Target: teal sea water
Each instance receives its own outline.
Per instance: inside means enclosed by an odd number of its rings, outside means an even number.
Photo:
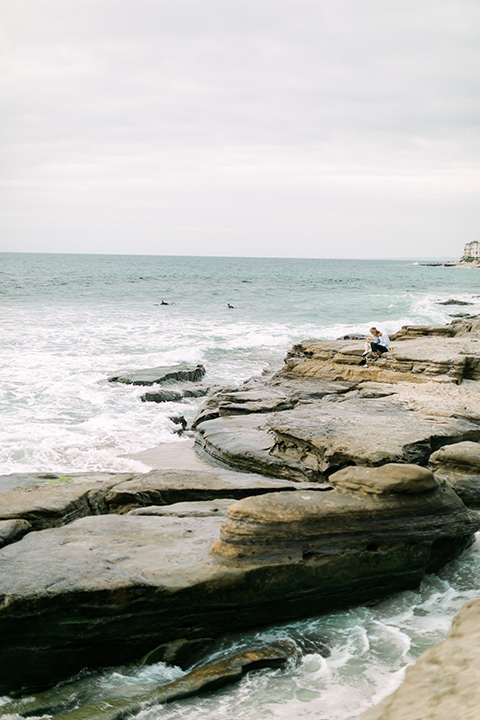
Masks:
[[[116,470],[146,470],[127,456],[165,442],[180,442],[169,416],[180,413],[191,420],[200,401],[154,405],[138,401],[143,389],[108,384],[107,377],[121,369],[135,369],[182,362],[204,363],[207,384],[236,384],[267,369],[278,368],[292,343],[311,337],[334,338],[350,332],[367,333],[372,323],[390,333],[407,323],[449,322],[454,312],[480,312],[480,271],[473,268],[432,267],[405,261],[334,260],[23,254],[0,254],[0,301],[2,308],[2,346],[0,414],[0,472],[35,471]],[[440,305],[449,298],[472,303],[468,306]],[[160,306],[162,300],[176,305]]]
[[[235,385],[248,378],[279,367],[292,343],[311,337],[333,338],[354,332],[366,333],[372,324],[391,334],[407,323],[445,323],[458,313],[480,313],[480,270],[466,267],[435,267],[407,261],[387,261],[19,254],[0,254],[0,301],[2,309],[2,349],[0,407],[0,473],[39,471],[71,472],[89,470],[148,471],[149,467],[130,456],[163,442],[182,443],[169,417],[180,414],[192,420],[202,400],[160,404],[140,402],[144,389],[107,383],[108,376],[120,370],[186,362],[205,364],[207,384]],[[227,720],[241,718],[302,718],[310,720],[351,720],[401,683],[405,667],[424,649],[444,636],[452,617],[467,599],[480,595],[480,557],[477,544],[438,575],[428,577],[417,591],[402,593],[379,603],[262,631],[266,636],[319,637],[333,650],[329,658],[322,658],[313,643],[299,667],[281,671],[261,671],[213,695],[141,711],[138,720]],[[91,676],[92,697],[106,697],[148,687],[182,672],[160,664],[147,668],[117,668]],[[441,305],[449,299],[469,305]],[[161,307],[162,300],[176,304]],[[224,642],[238,644],[238,637]]]

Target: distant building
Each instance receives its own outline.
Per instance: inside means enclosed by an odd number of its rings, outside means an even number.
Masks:
[[[476,240],[465,244],[464,249],[463,260],[480,260],[480,240]]]

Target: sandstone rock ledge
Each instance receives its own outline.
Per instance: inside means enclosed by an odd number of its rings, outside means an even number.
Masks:
[[[467,546],[480,526],[480,516],[468,510],[452,489],[439,483],[428,469],[395,465],[378,468],[350,468],[331,477],[336,489],[315,491],[315,484],[298,490],[247,497],[228,506],[226,523],[224,505],[210,502],[203,512],[197,502],[190,513],[183,502],[161,514],[106,514],[80,518],[66,525],[33,532],[0,550],[0,695],[19,689],[41,689],[86,667],[98,667],[132,661],[170,641],[218,636],[228,631],[299,617],[375,598],[397,590],[417,586],[426,572],[433,571]],[[132,507],[130,494],[125,507]]]
[[[273,376],[249,381],[238,389],[218,391],[209,398],[195,420],[198,446],[217,460],[238,468],[293,480],[327,481],[331,474],[349,465],[378,466],[393,462],[428,464],[431,455],[445,446],[465,442],[480,443],[480,318],[458,321],[446,326],[404,327],[393,344],[394,351],[364,365],[364,343],[358,340],[308,340],[298,344],[287,354],[284,367]]]

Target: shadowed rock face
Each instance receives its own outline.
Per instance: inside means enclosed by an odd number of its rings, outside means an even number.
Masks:
[[[19,540],[32,528],[31,524],[25,520],[15,519],[13,520],[0,520],[0,547]]]
[[[182,400],[185,398],[195,398],[205,396],[210,392],[210,387],[203,385],[176,384],[175,387],[164,386],[152,391],[148,392],[141,396],[141,400],[145,402],[154,402],[158,403],[169,402],[177,402]]]
[[[278,640],[265,643],[255,643],[243,650],[231,651],[209,661],[201,662],[184,676],[153,689],[134,696],[120,697],[113,697],[95,702],[90,697],[88,680],[65,686],[56,692],[46,691],[26,700],[14,701],[0,707],[0,716],[10,716],[19,713],[23,716],[39,715],[56,713],[54,717],[72,720],[120,720],[138,713],[148,707],[191,697],[200,693],[215,690],[241,679],[246,673],[265,668],[283,668],[287,663],[299,661],[300,655],[299,649],[295,643],[285,640]],[[72,704],[72,695],[77,697],[75,704],[87,702],[79,708],[68,711]]]
[[[437,477],[448,483],[457,493],[468,507],[480,508],[480,443],[466,441],[441,448],[430,456],[429,467],[435,472]]]

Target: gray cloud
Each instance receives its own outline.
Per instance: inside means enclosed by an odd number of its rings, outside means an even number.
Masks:
[[[221,0],[4,0],[3,44],[6,61],[2,81],[3,190],[2,230],[4,250],[339,256],[458,255],[466,241],[478,236],[479,143],[480,95],[478,86],[480,5],[466,0],[430,0],[396,3],[379,0]]]

